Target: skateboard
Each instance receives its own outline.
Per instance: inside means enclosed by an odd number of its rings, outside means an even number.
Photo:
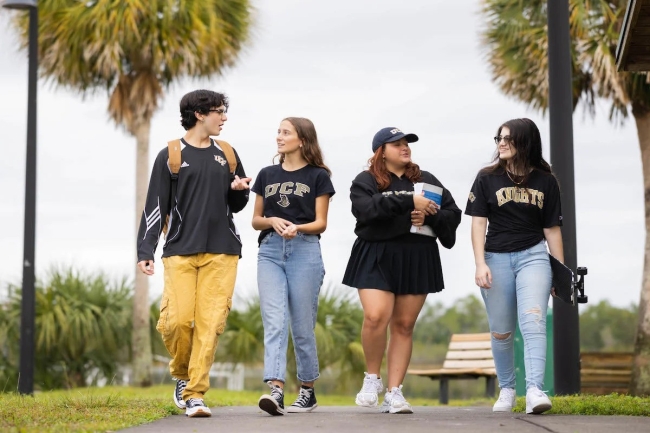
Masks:
[[[565,302],[574,306],[578,303],[587,303],[588,297],[584,295],[584,277],[587,273],[587,268],[583,267],[577,267],[577,273],[579,277],[577,280],[573,271],[558,260],[549,253],[549,258],[553,276],[552,281],[556,296]]]

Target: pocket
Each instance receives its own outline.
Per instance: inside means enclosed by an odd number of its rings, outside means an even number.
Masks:
[[[318,235],[306,234],[302,233],[298,233],[298,237],[306,242],[313,243],[317,243],[319,242],[319,238]]]
[[[261,240],[260,245],[260,246],[265,244],[269,242],[270,238],[272,237],[274,233],[272,232],[270,233],[269,233]]]
[[[548,252],[546,247],[546,243],[543,241],[525,250],[528,254],[532,255],[545,254]]]
[[[487,260],[491,258],[492,258],[494,253],[492,252],[484,252],[484,259]]]
[[[161,301],[159,318],[156,325],[156,329],[160,334],[165,335],[166,333],[166,325],[168,314],[169,301],[167,297],[163,297]]]
[[[225,312],[224,310],[222,319],[217,327],[217,331],[216,332],[217,336],[218,336],[224,333],[225,331],[227,320],[228,317],[232,307],[232,297],[228,297],[227,300]]]

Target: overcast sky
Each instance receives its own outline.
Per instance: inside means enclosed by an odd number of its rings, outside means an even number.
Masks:
[[[328,228],[321,242],[326,271],[326,284],[340,284],[355,236],[349,198],[349,185],[371,155],[371,138],[378,129],[391,125],[419,135],[420,141],[412,145],[413,160],[440,180],[463,210],[476,172],[491,160],[494,148],[492,138],[499,124],[514,117],[530,117],[541,127],[545,156],[549,158],[548,119],[499,93],[491,82],[480,41],[479,1],[408,0],[400,2],[387,0],[307,2],[296,0],[258,0],[254,35],[236,67],[213,79],[201,81],[184,80],[168,91],[152,123],[150,165],[166,141],[184,135],[179,123],[178,104],[183,94],[201,87],[226,92],[231,101],[228,119],[221,136],[237,149],[247,173],[254,178],[276,153],[275,136],[282,117],[303,116],[314,121],[337,194],[330,205]],[[135,140],[112,124],[106,113],[108,98],[102,91],[85,99],[41,81],[38,90],[38,170],[36,272],[41,278],[52,265],[71,265],[90,272],[100,270],[115,277],[135,275]],[[590,268],[585,290],[593,304],[605,299],[620,307],[638,302],[642,275],[644,240],[642,168],[634,120],[616,127],[607,120],[608,102],[600,101],[596,119],[584,117],[580,108],[574,116],[574,129],[578,264]],[[27,55],[17,50],[17,41],[8,25],[8,11],[0,11],[0,191],[0,284],[20,282],[22,274],[27,87]],[[470,236],[470,217],[463,216],[453,250],[441,249],[446,289],[428,298],[449,305],[461,297],[479,293],[474,283],[474,267]],[[251,227],[254,194],[248,206],[236,216],[244,244],[237,280],[236,292],[245,298],[256,293],[256,233]],[[159,264],[151,281],[151,299],[162,294],[162,268]]]

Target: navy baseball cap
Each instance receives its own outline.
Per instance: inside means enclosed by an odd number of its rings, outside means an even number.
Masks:
[[[398,128],[394,127],[386,127],[378,131],[375,135],[372,142],[372,151],[374,152],[383,145],[383,144],[400,140],[402,138],[406,138],[407,142],[411,143],[419,140],[418,136],[412,133],[407,134],[403,132]]]

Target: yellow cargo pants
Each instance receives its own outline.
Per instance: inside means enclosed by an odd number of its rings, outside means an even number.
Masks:
[[[164,288],[160,310],[160,318],[156,326],[172,359],[169,364],[172,377],[188,381],[182,397],[186,401],[190,398],[203,398],[210,385],[209,372],[213,363],[219,337],[224,331],[231,306],[239,257],[235,255],[202,253],[194,255],[166,257],[162,259],[164,266]]]

